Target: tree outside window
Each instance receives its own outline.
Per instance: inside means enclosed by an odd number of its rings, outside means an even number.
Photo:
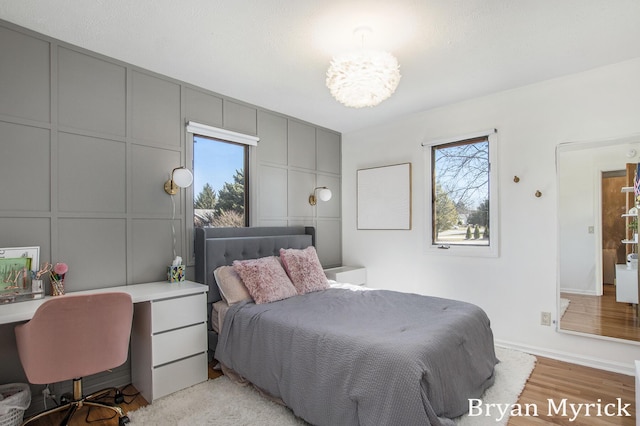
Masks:
[[[245,176],[248,152],[248,146],[194,135],[194,227],[241,227],[248,226],[247,206],[248,194]]]
[[[431,150],[432,168],[432,244],[443,245],[467,245],[486,246],[490,245],[490,204],[489,183],[490,169],[488,136],[432,146]]]

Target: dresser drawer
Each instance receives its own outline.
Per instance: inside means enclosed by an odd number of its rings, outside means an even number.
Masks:
[[[207,342],[206,323],[201,323],[195,325],[155,335],[152,342],[153,350],[153,367],[158,366],[170,362],[174,360],[184,358],[199,353],[206,352],[207,348]]]
[[[206,322],[206,293],[201,293],[189,296],[157,301],[152,303],[152,332],[156,333],[186,326],[202,322]]]
[[[153,374],[153,398],[154,400],[174,392],[207,380],[208,371],[207,370],[207,360],[206,353],[201,354],[155,368]]]

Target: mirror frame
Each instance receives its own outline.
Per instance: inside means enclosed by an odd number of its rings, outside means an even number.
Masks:
[[[610,147],[618,147],[629,152],[620,156],[626,160],[621,166],[628,162],[640,163],[640,133],[612,138],[587,141],[581,141],[563,142],[558,144],[555,151],[556,171],[556,192],[557,236],[556,295],[556,321],[555,328],[557,332],[583,336],[599,339],[626,343],[640,346],[640,341],[564,329],[561,326],[561,268],[561,242],[561,220],[560,203],[561,199],[560,160],[561,152],[584,151],[588,149],[602,149]],[[602,247],[602,237],[598,235],[594,248],[596,252],[593,260],[596,273],[602,274],[602,260],[597,249]],[[601,183],[593,187],[595,200],[593,208],[596,209],[595,202],[601,202]],[[594,220],[602,221],[602,208],[598,208],[594,213]],[[601,224],[594,224],[594,232],[601,232]],[[634,155],[628,155],[631,149],[635,150]],[[640,267],[638,271],[640,283]],[[599,189],[599,193],[595,194],[596,189]],[[640,305],[636,308],[640,309]]]

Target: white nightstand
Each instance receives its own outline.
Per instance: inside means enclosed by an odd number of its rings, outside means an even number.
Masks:
[[[343,283],[347,283],[357,285],[366,285],[366,268],[358,266],[343,266],[325,269],[324,270],[325,274],[328,279]]]

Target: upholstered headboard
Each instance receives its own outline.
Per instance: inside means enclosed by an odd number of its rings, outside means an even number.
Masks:
[[[209,286],[207,310],[209,320],[208,324],[209,334],[209,347],[213,350],[218,337],[211,330],[211,304],[221,299],[219,291],[212,272],[219,266],[230,265],[236,260],[252,259],[268,256],[279,256],[279,248],[291,248],[302,249],[315,244],[315,228],[302,226],[294,227],[257,227],[235,228],[195,228],[195,281]]]

